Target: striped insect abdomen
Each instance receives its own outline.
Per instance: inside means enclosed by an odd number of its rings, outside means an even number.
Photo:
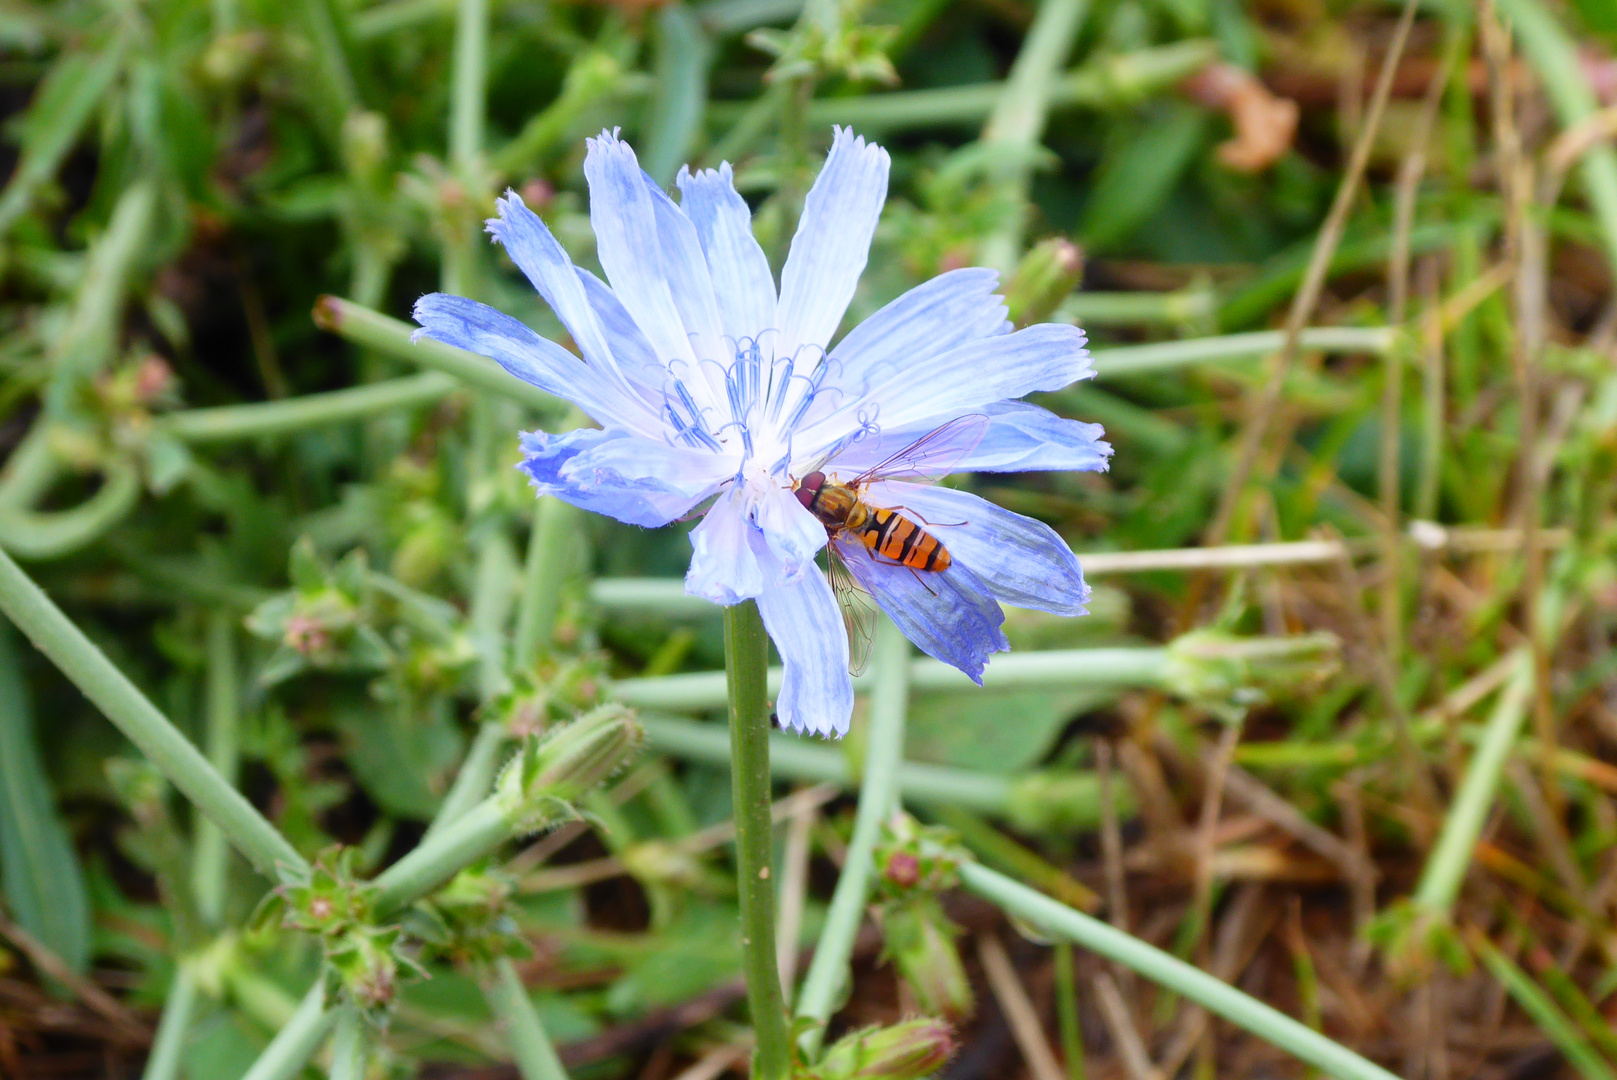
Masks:
[[[859,531],[861,540],[873,553],[916,570],[944,571],[953,563],[945,546],[934,536],[903,514],[884,508],[871,507],[869,516]]]

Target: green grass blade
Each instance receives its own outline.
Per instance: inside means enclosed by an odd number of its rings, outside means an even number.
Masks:
[[[22,677],[14,639],[10,627],[0,623],[0,867],[6,903],[17,922],[77,972],[86,970],[90,954],[91,929],[88,902],[80,865],[65,826],[58,813],[37,746],[29,693]]]

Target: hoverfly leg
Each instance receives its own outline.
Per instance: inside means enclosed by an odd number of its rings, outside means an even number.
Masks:
[[[929,594],[935,598],[939,595],[914,568],[906,566],[909,571]]]
[[[914,510],[902,504],[897,504],[889,508],[898,511],[902,511],[907,516],[930,528],[957,527],[968,525],[970,521],[965,521],[949,523],[933,522]]]

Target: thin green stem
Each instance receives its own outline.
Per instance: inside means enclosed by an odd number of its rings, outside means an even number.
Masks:
[[[1566,1059],[1585,1080],[1617,1080],[1617,1074],[1553,1000],[1534,980],[1481,934],[1470,935],[1470,945],[1484,965],[1535,1024],[1563,1054]]]
[[[544,1029],[539,1016],[515,966],[509,959],[501,958],[493,964],[494,979],[485,989],[485,995],[494,1013],[504,1024],[511,1051],[522,1080],[567,1080],[567,1073],[552,1043]]]
[[[1100,820],[1099,787],[1095,773],[1057,770],[1024,772],[1011,776],[906,761],[898,767],[898,785],[904,801],[933,806],[949,805],[1008,818],[1016,825],[1037,832],[1041,823],[1058,822],[1073,829],[1091,828]],[[780,779],[832,783],[851,790],[858,782],[844,753],[829,746],[818,746],[800,738],[780,735],[771,737],[770,758],[772,773]],[[722,726],[677,718],[642,715],[648,744],[661,752],[689,760],[719,765],[729,760],[730,736]]]
[[[998,657],[984,672],[982,687],[993,689],[1092,685],[1112,687],[1161,686],[1172,670],[1168,650],[1154,647],[1119,647],[1022,653]],[[724,676],[715,672],[621,680],[612,684],[608,694],[620,701],[639,708],[694,711],[719,708],[726,702]],[[978,685],[956,669],[933,659],[910,660],[911,689],[928,692],[976,689]],[[769,693],[778,693],[782,670],[771,668],[768,673]],[[878,678],[873,672],[856,678],[856,689],[869,690]]]
[[[191,444],[240,440],[284,434],[434,404],[459,388],[458,381],[440,372],[431,372],[339,390],[273,401],[188,410],[161,417],[155,429]]]
[[[960,866],[961,881],[968,890],[1001,907],[1008,915],[1027,921],[1051,935],[1074,942],[1132,970],[1340,1080],[1397,1080],[1391,1073],[1280,1012],[1159,949],[1080,912],[1063,905],[1007,877],[972,862]]]
[[[1047,96],[1050,109],[1069,107],[1107,108],[1127,105],[1180,82],[1218,57],[1218,45],[1206,40],[1189,40],[1092,61],[1058,79]],[[808,104],[806,120],[814,129],[835,123],[849,124],[866,133],[977,122],[990,116],[1005,93],[1007,84],[997,82],[943,88],[815,99]],[[751,143],[770,115],[757,101],[743,105],[712,105],[708,114],[717,124],[737,126],[715,150],[714,157],[731,157]]]
[[[206,663],[206,753],[210,762],[226,782],[235,786],[239,755],[240,689],[235,636],[236,618],[230,611],[216,610],[210,613],[207,630]],[[197,823],[192,870],[192,886],[202,920],[209,926],[218,926],[223,914],[229,852],[223,832],[209,819],[203,818]]]
[[[318,979],[299,1004],[289,1021],[283,1026],[241,1080],[296,1080],[336,1024],[339,1013],[324,1009],[324,987]]]
[[[489,0],[457,0],[451,96],[449,151],[452,166],[463,179],[472,175],[483,149],[483,141],[487,76],[487,46],[489,27]]]
[[[1061,303],[1055,315],[1055,321],[1072,323],[1088,328],[1105,325],[1124,325],[1166,324],[1172,326],[1193,326],[1210,322],[1216,312],[1218,297],[1209,285],[1193,285],[1174,292],[1131,291],[1113,292],[1089,291],[1074,293]]]
[[[868,899],[874,849],[884,824],[899,807],[899,766],[903,758],[905,721],[910,687],[909,644],[896,627],[884,620],[879,630],[875,663],[877,681],[872,694],[864,770],[855,825],[811,965],[798,996],[797,1017],[814,1022],[799,1038],[799,1046],[810,1056],[816,1053],[848,977],[853,947]]]
[[[1281,348],[1285,338],[1284,331],[1262,331],[1178,341],[1097,349],[1091,354],[1099,377],[1110,379],[1167,371],[1194,364],[1264,357]],[[1399,332],[1393,328],[1326,327],[1303,330],[1299,336],[1299,348],[1329,353],[1363,353],[1384,355],[1396,346]]]
[[[0,545],[25,558],[54,559],[80,549],[103,536],[137,506],[143,489],[140,472],[131,460],[115,457],[103,464],[102,484],[93,495],[69,509],[42,511],[16,506],[0,511]]]
[[[528,383],[509,375],[493,361],[465,350],[426,339],[411,343],[411,336],[416,327],[338,297],[324,296],[316,304],[313,315],[318,326],[356,344],[394,358],[448,374],[470,386],[507,397],[533,409],[542,415],[559,416],[568,408],[565,402]]]
[[[1599,109],[1599,103],[1576,51],[1576,43],[1566,35],[1560,23],[1535,0],[1495,0],[1498,11],[1510,21],[1528,59],[1537,72],[1564,127],[1571,128],[1589,120]],[[1584,189],[1600,225],[1610,265],[1617,268],[1617,153],[1607,141],[1598,141],[1583,152],[1581,166]]]
[[[295,849],[141,693],[4,552],[0,552],[0,608],[48,658],[141,750],[148,760],[208,817],[260,872],[274,878],[279,866],[303,871],[308,865]]]
[[[1527,653],[1518,654],[1517,667],[1496,702],[1434,846],[1412,899],[1417,906],[1447,917],[1457,897],[1508,758],[1526,718],[1533,691],[1533,666]]]
[[[489,0],[458,0],[450,94],[449,149],[450,167],[460,186],[459,200],[444,207],[447,228],[442,260],[441,286],[445,292],[470,297],[478,293],[477,277],[478,215],[467,203],[484,198],[483,163],[482,159],[488,71]]]
[[[20,157],[0,197],[0,236],[4,236],[21,216],[28,211],[39,189],[51,180],[76,145],[122,72],[130,34],[119,34],[103,53],[86,55],[72,49],[63,51],[41,84],[29,112],[37,111],[43,101],[53,101],[52,122],[33,137],[22,140]]]
[[[513,669],[524,670],[531,664],[552,635],[564,585],[571,565],[575,539],[583,523],[583,511],[552,496],[542,496],[537,500],[524,573],[522,598],[519,605],[513,648]]]
[[[328,1073],[330,1080],[365,1080],[369,1052],[366,1022],[359,1009],[350,1004],[339,1009],[331,1047],[331,1065]]]
[[[1060,69],[1068,57],[1089,4],[1087,0],[1042,0],[982,135],[981,145],[989,152],[990,166],[1012,201],[1013,210],[1005,215],[999,227],[982,241],[978,257],[986,265],[1009,272],[1018,262],[1028,215],[1027,203],[1036,157]]]
[[[511,835],[512,825],[505,808],[496,796],[490,796],[428,836],[415,848],[375,878],[373,904],[376,919],[384,919],[443,884],[467,866],[493,851]]]
[[[790,1072],[791,1058],[776,956],[769,741],[770,718],[765,680],[769,643],[756,603],[750,600],[725,609],[725,625],[733,800],[736,826],[736,859],[744,975],[756,1042],[754,1075],[762,1080],[782,1080]]]
[[[182,962],[177,968],[165,999],[159,1023],[142,1076],[142,1080],[179,1080],[185,1042],[196,1005],[197,985],[195,974],[189,964]]]
[[[1085,1080],[1086,1073],[1085,1051],[1080,1020],[1075,966],[1072,946],[1065,942],[1058,942],[1053,947],[1059,1034],[1068,1077],[1072,1080]]]
[[[646,144],[642,158],[644,169],[660,183],[670,183],[678,166],[685,161],[702,125],[706,107],[709,69],[713,56],[713,44],[687,4],[675,2],[664,5],[657,13],[654,68],[655,88],[652,97]]]
[[[71,412],[83,384],[113,360],[129,281],[139,258],[146,253],[156,214],[158,186],[153,179],[143,179],[127,187],[119,197],[105,231],[91,245],[85,268],[68,320],[53,349],[50,380],[45,392],[45,413],[59,418]]]
[[[486,797],[499,768],[501,752],[508,742],[508,734],[499,722],[485,722],[478,730],[454,780],[425,835],[430,838],[464,815]]]
[[[343,35],[338,21],[345,13],[328,0],[301,0],[301,29],[312,46],[312,58],[316,76],[314,92],[310,95],[327,137],[335,145],[340,144],[343,121],[350,112],[360,108],[359,95],[343,42]]]

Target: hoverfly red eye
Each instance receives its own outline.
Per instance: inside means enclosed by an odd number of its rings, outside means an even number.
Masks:
[[[824,483],[825,477],[823,472],[817,471],[807,474],[799,483],[795,492],[796,498],[806,509],[810,508]]]

